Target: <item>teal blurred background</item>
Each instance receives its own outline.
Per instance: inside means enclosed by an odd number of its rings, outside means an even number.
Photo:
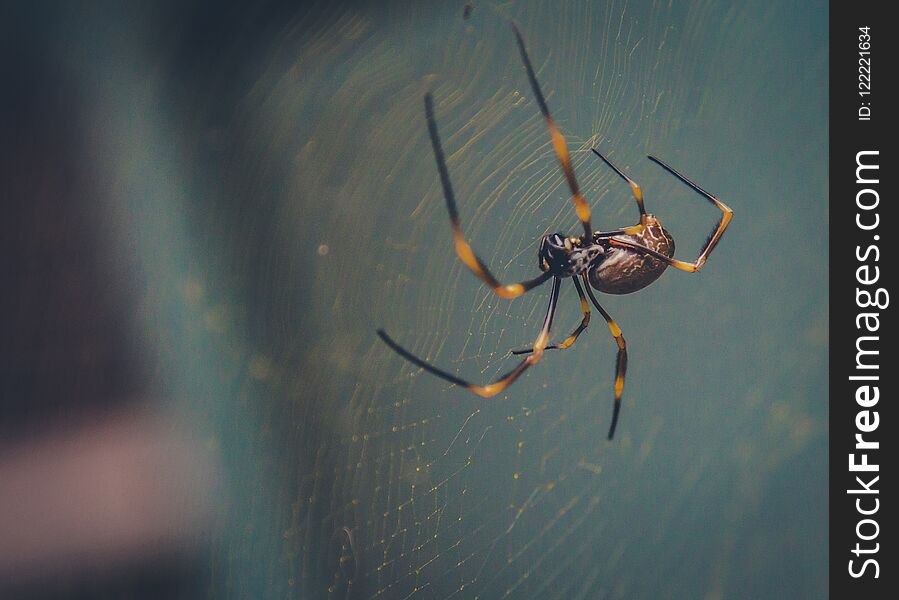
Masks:
[[[102,254],[129,283],[130,339],[143,356],[146,390],[173,408],[222,463],[224,483],[197,578],[212,597],[391,598],[817,598],[827,595],[827,4],[817,2],[477,2],[466,20],[462,2],[344,3],[298,7],[273,2],[254,9],[214,4],[67,10],[41,21],[48,53],[77,92],[102,228]],[[414,368],[387,349],[373,332],[383,326],[402,344],[458,375],[484,383],[511,368],[508,350],[530,344],[539,328],[549,286],[511,302],[496,299],[456,261],[424,117],[422,95],[431,91],[466,234],[497,276],[511,282],[536,275],[536,247],[541,234],[578,230],[571,202],[518,56],[508,19],[518,21],[552,113],[566,137],[597,229],[634,224],[638,215],[628,188],[588,150],[597,146],[642,186],[647,206],[676,238],[679,258],[692,261],[720,214],[644,156],[656,154],[733,207],[736,217],[704,269],[696,275],[673,271],[639,294],[600,298],[627,338],[630,361],[618,436],[607,443],[616,347],[599,316],[571,350],[550,353],[504,394],[484,401]],[[573,288],[565,284],[554,328],[560,338],[581,318]]]

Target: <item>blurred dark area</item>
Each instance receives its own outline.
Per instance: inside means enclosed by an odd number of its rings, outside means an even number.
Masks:
[[[138,396],[147,391],[147,378],[128,334],[132,280],[121,271],[134,256],[108,261],[98,243],[101,205],[95,201],[98,193],[92,172],[99,166],[91,163],[87,150],[81,85],[47,50],[40,29],[25,26],[4,35],[0,61],[4,92],[0,97],[0,175],[4,203],[0,234],[3,280],[8,288],[0,298],[0,317],[4,322],[0,346],[3,403],[0,434],[6,440],[43,419],[72,417],[73,412],[112,409],[124,398]],[[10,21],[4,21],[3,29],[15,29]]]
[[[140,52],[149,71],[127,73],[135,79],[154,79],[162,89],[158,97],[179,99],[162,110],[183,130],[226,130],[235,105],[253,78],[246,70],[271,34],[308,7],[289,2],[235,3],[58,3],[7,4],[0,20],[0,194],[3,200],[0,222],[0,273],[5,288],[0,297],[0,391],[0,511],[0,597],[151,598],[197,597],[207,589],[211,562],[204,520],[210,508],[202,502],[207,491],[201,483],[180,497],[167,488],[195,468],[204,470],[211,458],[194,456],[201,441],[178,429],[168,409],[170,391],[157,347],[141,342],[136,306],[154,283],[146,275],[137,241],[121,234],[109,210],[115,183],[97,147],[99,99],[122,83],[114,79],[130,68],[128,51]],[[104,514],[82,517],[87,504],[103,505],[105,495],[119,501],[157,498],[163,506],[130,506],[122,510],[120,529]],[[114,469],[103,468],[103,461],[114,456],[125,466],[131,456],[153,476],[134,473],[134,481],[103,481]],[[151,527],[171,528],[182,512],[201,518],[182,529],[184,536],[160,534]],[[197,463],[186,467],[174,450],[180,443]],[[209,153],[194,157],[218,170],[214,143]],[[129,519],[148,526],[130,531]],[[99,534],[91,526],[110,527]]]

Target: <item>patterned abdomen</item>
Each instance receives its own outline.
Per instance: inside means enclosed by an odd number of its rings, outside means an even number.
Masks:
[[[611,246],[605,241],[601,244],[606,247],[606,252],[592,267],[589,272],[589,280],[592,287],[601,292],[609,294],[627,294],[640,290],[658,279],[667,267],[665,263],[654,257],[634,249]],[[654,250],[669,257],[673,257],[675,249],[674,240],[666,230],[659,225],[651,225],[635,235],[621,235],[617,238],[631,241]]]

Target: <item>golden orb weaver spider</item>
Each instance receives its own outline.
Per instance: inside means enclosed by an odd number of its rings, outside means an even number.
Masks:
[[[538,264],[543,273],[537,277],[520,283],[502,284],[492,274],[464,238],[434,114],[433,98],[429,92],[424,99],[427,124],[451,223],[456,253],[460,261],[502,298],[513,299],[552,279],[551,294],[542,327],[531,349],[512,350],[512,354],[528,354],[515,367],[493,383],[476,385],[434,366],[400,346],[381,329],[376,332],[390,348],[407,360],[428,372],[486,398],[502,392],[526,370],[541,360],[545,350],[569,348],[589,325],[591,313],[587,298],[604,318],[618,347],[615,371],[613,415],[607,438],[612,440],[618,423],[627,364],[627,346],[620,328],[597,300],[592,289],[609,294],[627,294],[640,290],[658,279],[668,266],[693,273],[702,267],[732,219],[733,211],[715,197],[656,157],[647,157],[722,210],[722,216],[694,262],[686,262],[674,259],[674,240],[655,216],[646,212],[641,187],[595,149],[591,150],[629,185],[638,206],[639,222],[635,225],[610,231],[594,231],[590,224],[591,211],[579,188],[570,159],[566,141],[551,116],[537,80],[518,27],[512,23],[521,57],[533,92],[550,134],[553,148],[570,189],[577,216],[585,232],[577,238],[559,233],[542,236],[538,252]],[[549,345],[550,331],[558,300],[561,280],[570,277],[575,285],[583,315],[581,323],[563,342]]]

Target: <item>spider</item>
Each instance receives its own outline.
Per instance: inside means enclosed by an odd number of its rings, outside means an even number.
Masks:
[[[619,326],[597,300],[592,289],[609,294],[627,294],[635,292],[654,282],[670,266],[691,273],[697,272],[704,264],[732,219],[733,211],[714,196],[655,156],[647,157],[722,210],[722,215],[695,261],[689,262],[674,259],[675,244],[672,237],[655,216],[646,212],[641,187],[595,148],[591,150],[629,185],[639,210],[639,222],[635,225],[608,231],[594,231],[591,226],[591,211],[580,190],[572,166],[566,141],[551,116],[540,88],[518,27],[512,23],[520,55],[534,95],[550,134],[553,148],[570,190],[577,217],[585,232],[578,237],[558,233],[542,236],[538,250],[538,266],[543,273],[532,279],[517,283],[503,284],[495,278],[464,237],[434,114],[434,103],[430,92],[424,98],[427,125],[451,223],[455,249],[460,261],[502,298],[514,299],[552,279],[550,297],[542,327],[531,348],[511,351],[515,355],[527,355],[516,366],[495,382],[484,385],[476,385],[434,366],[403,348],[381,329],[377,331],[380,338],[399,355],[428,372],[485,398],[499,394],[542,358],[545,350],[570,348],[589,324],[591,313],[587,298],[605,320],[617,345],[615,372],[613,414],[607,437],[612,440],[618,423],[627,364],[627,346]],[[583,316],[581,322],[564,341],[550,345],[550,331],[557,305],[561,280],[571,278],[579,298]]]

